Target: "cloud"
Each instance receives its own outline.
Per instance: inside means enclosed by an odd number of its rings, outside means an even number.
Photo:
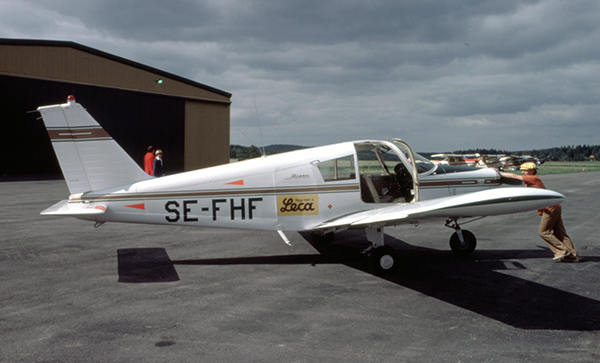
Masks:
[[[449,124],[454,127],[465,128],[467,129],[475,127],[478,128],[485,127],[489,127],[494,125],[494,123],[490,121],[485,118],[464,118],[460,117],[462,118],[457,118],[450,121]]]
[[[421,1],[417,2],[310,0],[288,2],[227,0],[177,1],[168,3],[156,0],[102,1],[82,1],[0,0],[0,33],[7,37],[70,40],[165,70],[232,93],[232,143],[283,143],[315,145],[355,139],[401,137],[420,151],[444,151],[477,147],[520,149],[550,147],[565,144],[596,144],[600,131],[597,118],[600,95],[600,23],[600,3],[594,0],[563,1],[547,0],[512,1],[480,0]],[[261,142],[258,124],[263,128]]]

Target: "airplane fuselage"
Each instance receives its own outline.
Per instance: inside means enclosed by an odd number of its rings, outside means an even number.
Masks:
[[[291,231],[310,230],[326,220],[334,219],[350,213],[375,209],[386,203],[407,203],[407,200],[364,201],[360,178],[369,178],[378,185],[391,182],[392,176],[381,172],[370,173],[360,169],[355,145],[366,142],[349,142],[275,155],[138,182],[122,187],[71,196],[69,203],[82,203],[94,208],[105,209],[103,214],[77,216],[99,222],[110,221],[138,223],[256,229],[277,229]],[[498,174],[488,169],[465,168],[455,169],[435,166],[436,171],[429,169],[419,175],[412,188],[419,188],[419,201],[463,194],[498,186],[500,182]],[[325,154],[328,160],[351,157],[354,170],[339,180],[327,180],[319,166]],[[383,196],[389,188],[387,184],[376,189],[376,193]],[[390,143],[368,141],[377,145]]]

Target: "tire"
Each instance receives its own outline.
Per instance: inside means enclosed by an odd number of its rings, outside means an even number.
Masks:
[[[388,276],[393,274],[397,271],[398,267],[398,260],[396,252],[393,248],[386,246],[382,246],[374,249],[369,255],[369,262],[372,270],[375,275],[382,276]]]
[[[462,233],[464,241],[464,244],[461,244],[458,234],[458,231],[452,234],[450,241],[450,247],[453,252],[456,256],[463,257],[469,256],[475,250],[477,242],[474,234],[467,230],[459,230],[463,232]]]

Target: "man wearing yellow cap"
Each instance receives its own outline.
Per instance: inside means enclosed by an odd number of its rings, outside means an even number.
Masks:
[[[567,234],[561,216],[561,205],[557,205],[538,210],[538,215],[542,216],[538,232],[540,236],[548,245],[554,254],[553,260],[564,262],[578,262],[579,260],[577,252],[571,240]],[[541,180],[537,175],[537,165],[532,162],[525,162],[520,167],[522,175],[511,174],[498,171],[503,178],[520,180],[524,183],[526,187],[545,188],[545,186]]]

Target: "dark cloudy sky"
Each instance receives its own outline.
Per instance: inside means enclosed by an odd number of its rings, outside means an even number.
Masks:
[[[231,111],[231,142],[245,145],[280,144],[320,145],[347,140],[402,138],[419,151],[447,151],[470,148],[493,148],[513,150],[600,143],[600,0],[469,0],[361,1],[190,0],[186,1],[140,0],[123,1],[109,0],[0,0],[0,37],[72,41],[170,72],[233,93]]]

